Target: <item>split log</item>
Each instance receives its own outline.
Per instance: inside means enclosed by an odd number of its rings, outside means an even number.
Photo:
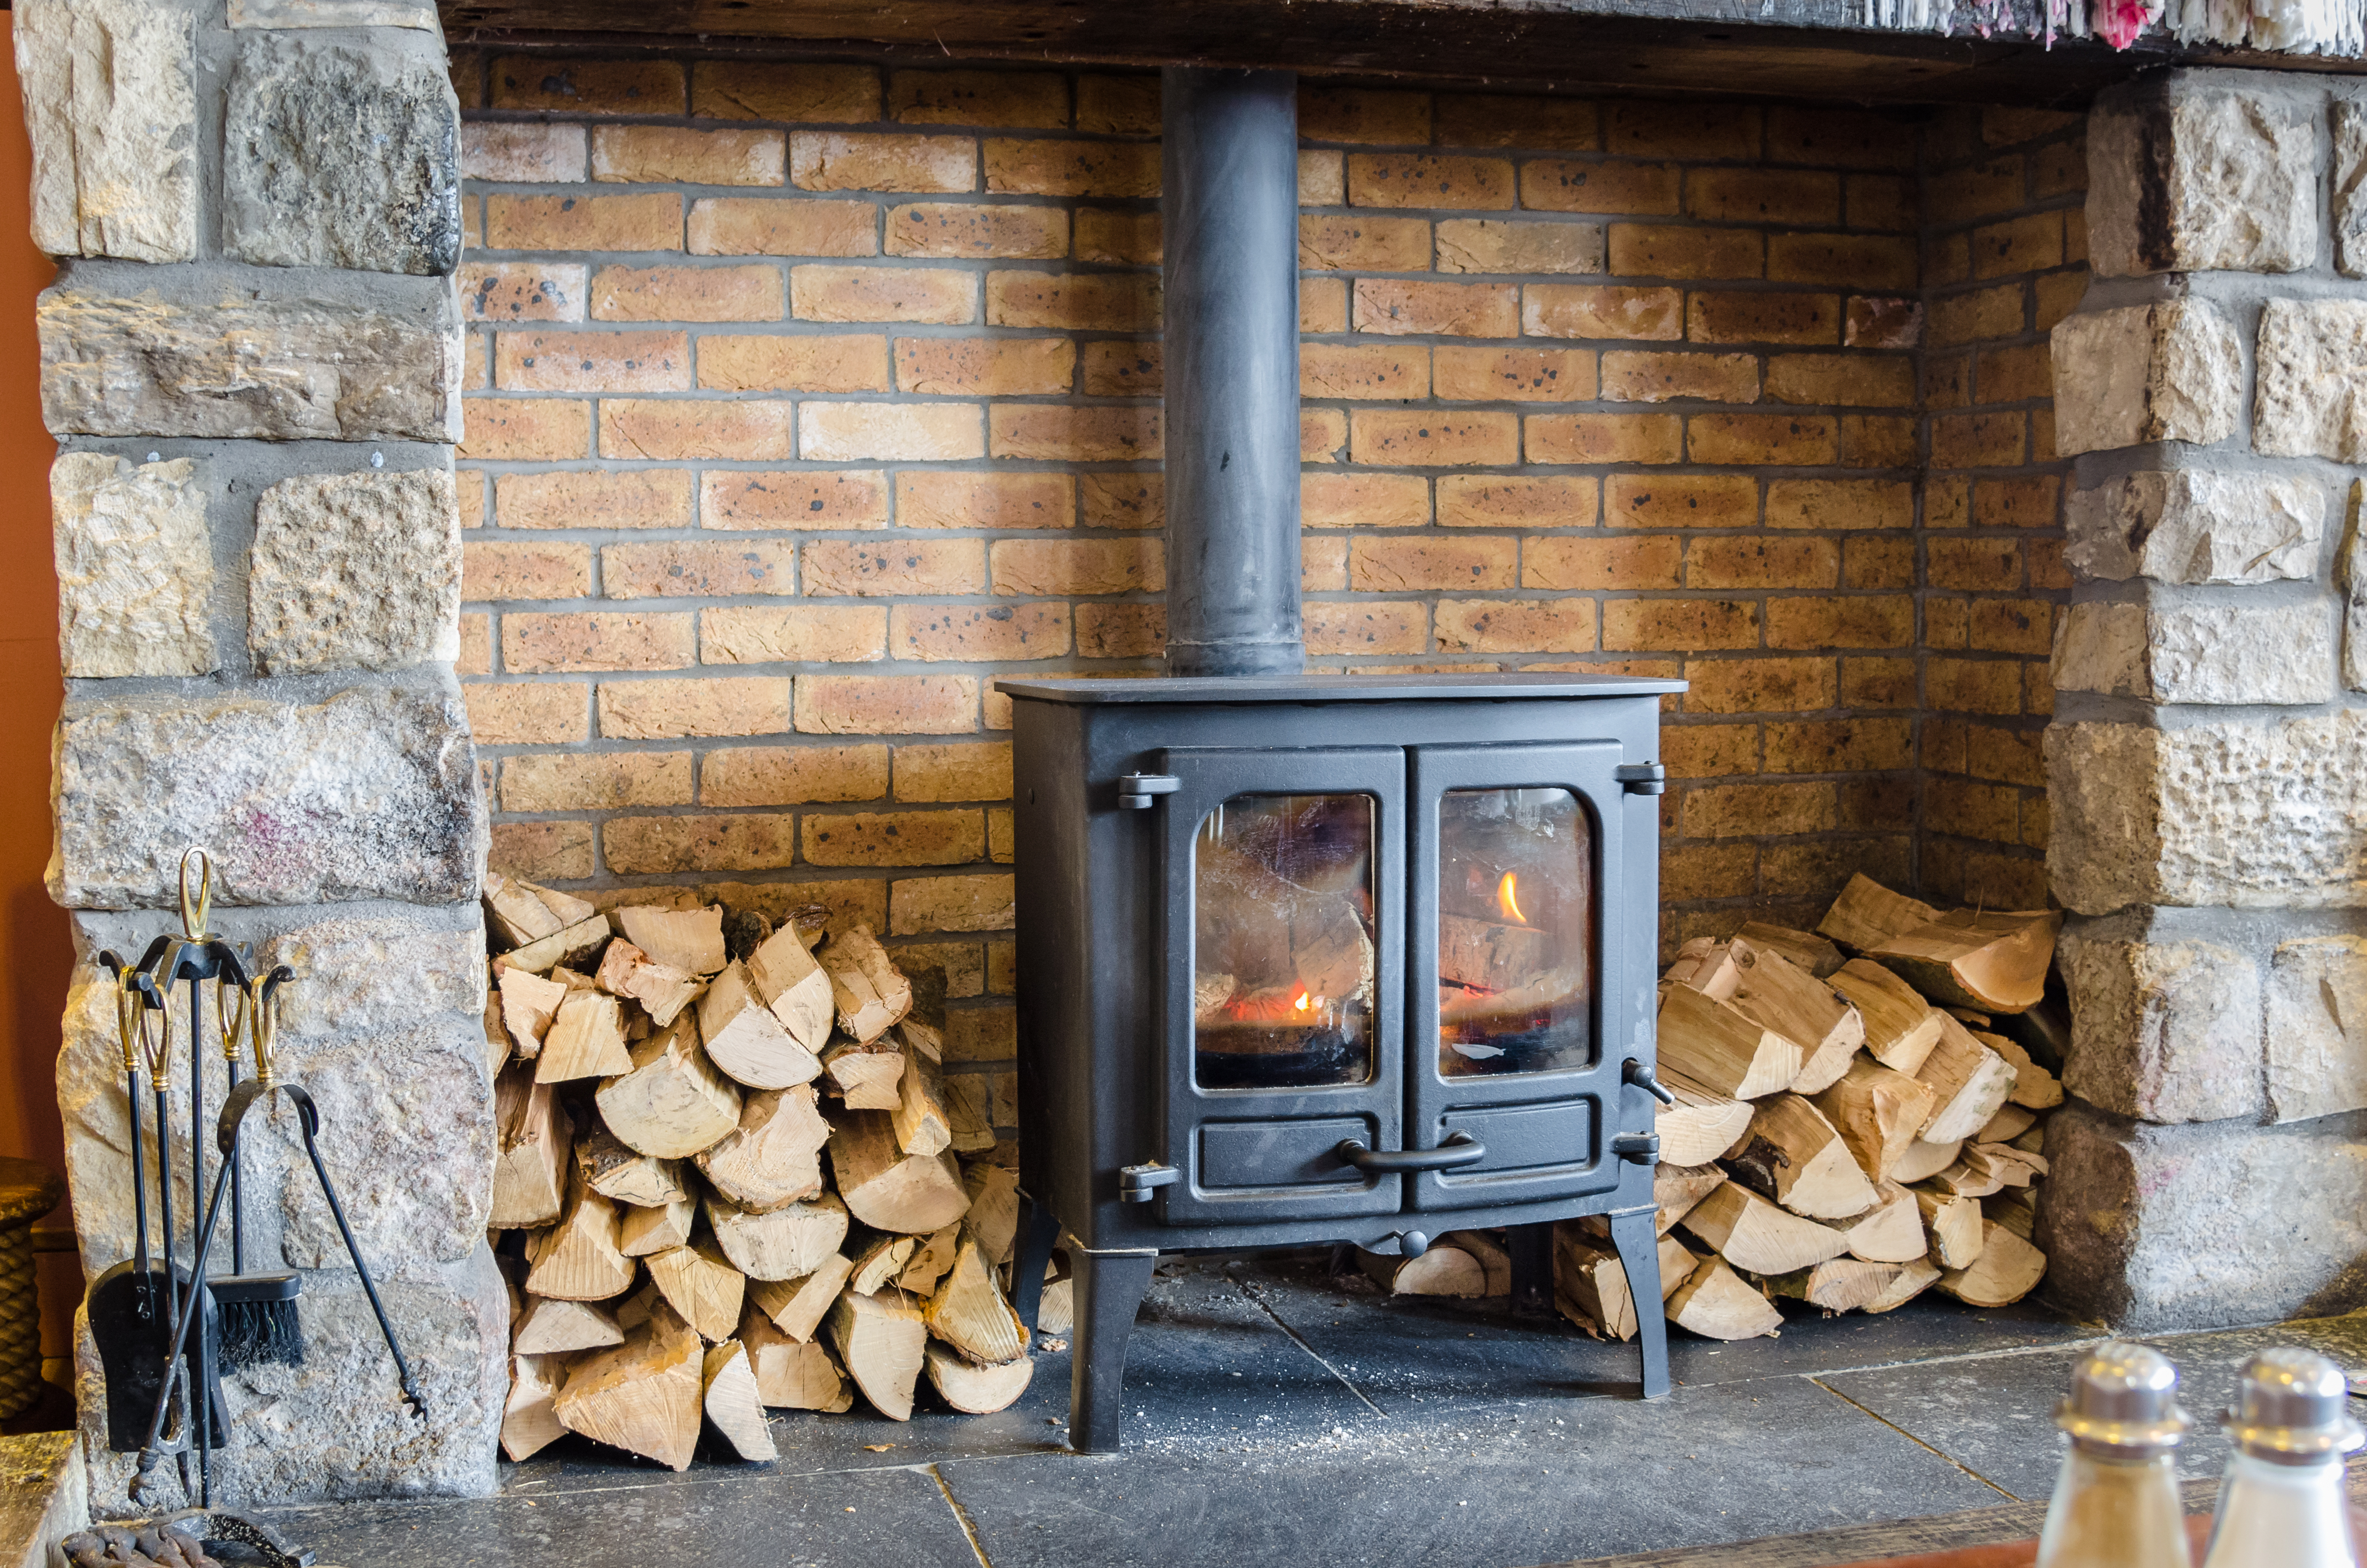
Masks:
[[[1486,1294],[1486,1273],[1478,1260],[1458,1247],[1434,1242],[1418,1257],[1383,1255],[1359,1249],[1358,1260],[1365,1272],[1390,1294],[1477,1299]]]
[[[1914,1075],[1934,1091],[1938,1103],[1918,1134],[1926,1142],[1945,1142],[1968,1137],[1988,1122],[2005,1103],[2014,1085],[2013,1071],[1999,1054],[1981,1044],[1956,1020],[1941,1013],[1942,1029],[1938,1044]]]
[[[1917,1138],[1919,1131],[1936,1108],[1936,1092],[1920,1080],[1884,1066],[1868,1056],[1859,1055],[1840,1080],[1814,1097],[1814,1104],[1838,1131],[1862,1172],[1876,1181],[1886,1178]]]
[[[1937,1288],[1966,1304],[1985,1308],[2001,1307],[2020,1301],[2037,1286],[2048,1264],[2044,1254],[2010,1230],[1985,1220],[1981,1223],[1982,1242],[1978,1256],[1969,1267],[1944,1271]]]
[[[515,1354],[511,1358],[512,1381],[504,1404],[499,1437],[504,1454],[514,1462],[527,1459],[561,1436],[565,1430],[554,1411],[555,1399],[566,1378],[567,1358],[561,1355]]]
[[[819,1198],[760,1214],[744,1211],[712,1195],[706,1199],[705,1211],[715,1238],[730,1263],[752,1279],[776,1281],[793,1279],[815,1273],[836,1253],[848,1230],[848,1210],[838,1196],[825,1191]]]
[[[609,994],[640,1002],[657,1027],[668,1026],[700,994],[704,984],[698,978],[672,966],[657,962],[627,939],[617,938],[608,944],[595,976],[595,983]]]
[[[1761,1196],[1772,1199],[1793,1212],[1814,1219],[1839,1219],[1862,1213],[1879,1201],[1874,1185],[1831,1123],[1805,1097],[1788,1091],[1760,1102],[1742,1149],[1724,1162],[1731,1176]]]
[[[1935,1143],[1919,1140],[1911,1143],[1893,1166],[1889,1178],[1901,1185],[1909,1185],[1930,1178],[1951,1165],[1956,1161],[1962,1147],[1961,1139]]]
[[[831,1130],[818,1109],[815,1090],[808,1084],[787,1089],[750,1093],[743,1099],[736,1130],[694,1157],[698,1168],[720,1194],[745,1211],[763,1212],[817,1196],[823,1188],[820,1154]]]
[[[929,1332],[922,1311],[899,1300],[848,1291],[838,1296],[826,1321],[825,1334],[857,1388],[880,1414],[899,1422],[911,1419],[913,1390],[923,1362]]]
[[[684,910],[672,910],[648,906],[625,907],[615,913],[624,938],[647,954],[650,960],[693,976],[710,976],[723,968],[726,961],[720,905]]]
[[[1813,933],[1753,921],[1745,924],[1737,934],[1738,938],[1758,948],[1773,950],[1813,977],[1821,980],[1840,969],[1845,957],[1832,942]]]
[[[897,1147],[890,1116],[885,1111],[849,1110],[833,1117],[829,1147],[838,1193],[855,1218],[877,1230],[923,1235],[957,1220],[970,1207],[958,1167],[949,1152],[928,1156],[907,1156]]]
[[[742,1107],[739,1089],[716,1070],[699,1045],[695,1019],[684,1017],[634,1049],[628,1070],[603,1082],[595,1097],[608,1129],[630,1149],[659,1158],[685,1158],[709,1148],[737,1129]]]
[[[1861,873],[1853,875],[1817,927],[1817,933],[1845,948],[1865,954],[1895,937],[1939,919],[1939,911],[1925,903],[1893,892]]]
[[[640,1208],[655,1208],[681,1202],[688,1197],[678,1161],[644,1155],[628,1147],[603,1127],[595,1127],[576,1142],[574,1156],[591,1187],[614,1200]]]
[[[683,1197],[657,1207],[629,1207],[621,1210],[619,1247],[628,1257],[646,1257],[674,1247],[688,1244],[695,1224],[697,1206],[697,1199],[686,1193]]]
[[[1920,1187],[1913,1189],[1930,1242],[1929,1256],[1945,1269],[1964,1269],[1976,1261],[1984,1247],[1983,1215],[1976,1199],[1954,1196]]]
[[[746,960],[747,976],[756,996],[772,1013],[790,1040],[818,1060],[828,1041],[834,1008],[831,982],[794,925],[777,931]]]
[[[960,1244],[962,1226],[957,1223],[946,1226],[923,1240],[913,1253],[895,1282],[899,1289],[924,1296],[933,1292],[938,1282],[952,1266]]]
[[[961,1218],[962,1231],[975,1237],[989,1263],[999,1266],[1012,1259],[1018,1222],[1016,1172],[1007,1166],[979,1160],[962,1169],[962,1184],[969,1204]]]
[[[1903,1264],[1863,1261],[1854,1257],[1841,1257],[1794,1273],[1767,1279],[1767,1289],[1775,1296],[1805,1301],[1834,1315],[1863,1308],[1894,1287],[1904,1269]]]
[[[610,1200],[591,1189],[578,1174],[571,1183],[568,1205],[556,1226],[535,1233],[528,1245],[529,1270],[524,1288],[530,1294],[573,1301],[605,1301],[622,1294],[631,1287],[639,1265],[620,1250],[617,1211]]]
[[[1676,960],[1663,974],[1663,983],[1682,984],[1721,1002],[1730,1000],[1741,978],[1728,944],[1705,937],[1689,939],[1680,949]]]
[[[514,1322],[512,1351],[518,1356],[559,1356],[620,1344],[625,1335],[612,1312],[596,1303],[528,1296]]]
[[[924,1365],[930,1382],[949,1406],[961,1413],[980,1415],[991,1414],[1007,1408],[1023,1394],[1032,1380],[1033,1358],[1022,1356],[1009,1362],[991,1366],[980,1366],[941,1346],[931,1345],[924,1349]]]
[[[867,925],[857,925],[832,938],[813,955],[829,976],[839,1027],[860,1044],[867,1045],[910,1012],[913,996],[910,983],[895,967]]]
[[[891,1113],[897,1142],[907,1155],[932,1155],[952,1146],[951,1125],[938,1091],[936,1075],[917,1054],[906,1052],[899,1085],[899,1103]]]
[[[563,989],[571,993],[578,991],[596,991],[598,988],[591,975],[562,965],[555,965],[548,971],[548,978],[562,985]],[[495,961],[506,966],[511,959],[506,955]]]
[[[922,1237],[874,1234],[870,1241],[854,1249],[854,1268],[848,1281],[848,1288],[863,1294],[874,1294],[895,1280],[918,1247]]]
[[[837,1040],[821,1056],[822,1066],[849,1109],[895,1111],[901,1107],[900,1085],[907,1059],[900,1047],[884,1034],[867,1046],[849,1040]]]
[[[997,1141],[992,1123],[991,1080],[984,1074],[968,1074],[945,1078],[939,1083],[950,1131],[950,1149],[958,1153],[977,1153],[992,1148]]]
[[[591,962],[612,936],[606,918],[596,914],[501,955],[504,966],[538,974],[561,966]]]
[[[779,1090],[809,1082],[821,1071],[819,1057],[796,1040],[761,997],[745,964],[729,962],[699,998],[697,1011],[703,1046],[720,1072],[746,1087]]]
[[[1026,1353],[1029,1335],[1000,1290],[992,1264],[985,1258],[974,1239],[960,1244],[954,1265],[927,1301],[923,1315],[929,1333],[979,1363],[992,1365],[1009,1361]]]
[[[2044,1123],[2042,1119],[2010,1140],[2005,1140],[2009,1146],[2022,1152],[2036,1154],[2044,1154]]]
[[[2038,1119],[2034,1111],[2013,1103],[2010,1098],[2008,1103],[1971,1138],[1976,1142],[2007,1142],[2032,1126]]]
[[[572,1123],[550,1086],[535,1082],[530,1069],[521,1066],[504,1072],[496,1081],[495,1118],[498,1140],[487,1226],[491,1229],[526,1229],[550,1224],[560,1217],[566,1187],[566,1153],[572,1132]]]
[[[704,1339],[714,1343],[730,1337],[740,1319],[747,1280],[709,1238],[701,1238],[690,1245],[673,1248],[651,1256],[646,1262],[651,1278],[669,1305]]]
[[[679,1471],[688,1466],[700,1428],[703,1358],[700,1338],[662,1304],[620,1346],[594,1353],[572,1368],[553,1405],[558,1419],[571,1430],[653,1460]]]
[[[1556,1309],[1579,1327],[1621,1341],[1633,1339],[1639,1328],[1630,1285],[1614,1247],[1568,1221],[1554,1226],[1553,1245]],[[1673,1237],[1662,1236],[1658,1243],[1661,1296],[1663,1301],[1689,1278],[1700,1260]]]
[[[1871,1263],[1904,1263],[1924,1256],[1929,1245],[1916,1194],[1894,1182],[1878,1183],[1881,1202],[1864,1214],[1833,1223],[1833,1227],[1848,1243],[1849,1256]]]
[[[560,931],[565,924],[549,907],[535,897],[528,886],[489,869],[483,880],[481,897],[489,931],[504,949],[520,947]]]
[[[1489,1298],[1506,1296],[1511,1293],[1511,1263],[1509,1253],[1490,1233],[1478,1230],[1457,1230],[1442,1235],[1442,1242],[1467,1253],[1481,1265],[1484,1279],[1483,1294]]]
[[[538,1056],[558,1008],[569,993],[564,984],[522,970],[502,966],[496,979],[503,1025],[518,1057],[530,1060]]]
[[[559,1006],[537,1060],[537,1082],[550,1084],[623,1073],[631,1067],[621,1008],[616,998],[595,991],[572,991]]]
[[[1866,1030],[1866,1051],[1884,1065],[1910,1075],[1920,1069],[1938,1040],[1942,1026],[1937,1010],[1897,975],[1870,960],[1857,958],[1832,973],[1829,983],[1858,1008]]]
[[[2026,1188],[2047,1169],[2044,1157],[2013,1149],[2010,1145],[1968,1142],[1963,1146],[1957,1161],[1925,1183],[1931,1189],[1958,1197],[1985,1198],[2010,1188]]]
[[[1666,1301],[1664,1308],[1668,1319],[1704,1337],[1729,1341],[1767,1335],[1781,1329],[1782,1315],[1764,1295],[1739,1278],[1722,1256],[1705,1258]]]
[[[1656,1235],[1666,1235],[1682,1217],[1727,1179],[1724,1172],[1712,1165],[1692,1166],[1671,1164],[1664,1160],[1653,1168]]]
[[[1673,1106],[1655,1106],[1655,1129],[1661,1141],[1662,1160],[1682,1165],[1705,1165],[1727,1152],[1746,1137],[1752,1113],[1750,1102],[1712,1094],[1663,1063],[1659,1075],[1663,1085],[1676,1098]]]
[[[1730,1180],[1721,1185],[1685,1215],[1679,1226],[1737,1266],[1762,1275],[1786,1274],[1844,1254],[1848,1240],[1834,1229],[1794,1214]]]
[[[514,1057],[515,1048],[503,1017],[498,988],[489,983],[480,1019],[480,1027],[484,1047],[486,1066],[489,1074],[497,1076]]]
[[[853,1406],[853,1391],[837,1358],[818,1340],[798,1340],[781,1334],[753,1304],[743,1315],[740,1337],[755,1375],[761,1402],[765,1407],[801,1409],[841,1414]]]
[[[1865,1304],[1863,1309],[1869,1315],[1886,1312],[1905,1304],[1940,1280],[1942,1271],[1926,1258],[1918,1258],[1903,1265],[1900,1277],[1880,1296]]]
[[[1667,1068],[1710,1093],[1748,1100],[1784,1089],[1799,1075],[1803,1062],[1800,1046],[1728,1006],[1683,985],[1669,986],[1661,999],[1658,1027],[1659,1060]]]
[[[843,1255],[834,1253],[810,1274],[783,1281],[750,1281],[749,1297],[776,1328],[794,1341],[810,1341],[832,1302],[852,1276],[854,1264]]]
[[[702,1406],[707,1418],[744,1460],[776,1460],[779,1455],[764,1416],[760,1390],[751,1361],[742,1344],[734,1337],[708,1347],[704,1356]]]
[[[1894,969],[1926,995],[1937,1001],[2005,1014],[2023,1012],[2042,999],[2062,917],[2059,912],[1984,913],[1956,911],[1897,934],[1866,952]]]
[[[1737,1011],[1792,1041],[1800,1051],[1802,1064],[1788,1086],[1800,1095],[1814,1094],[1840,1079],[1866,1037],[1863,1019],[1846,998],[1771,949],[1760,949],[1738,937],[1729,945],[1739,978],[1730,1004]]]
[[[1037,1333],[1045,1337],[1069,1334],[1073,1326],[1073,1281],[1071,1277],[1063,1276],[1046,1284],[1038,1302]]]
[[[2026,1241],[2033,1240],[2035,1218],[2035,1196],[2031,1188],[2009,1188],[1983,1201],[1983,1213],[1985,1220],[2003,1227]]]
[[[2020,1044],[2006,1037],[1993,1033],[1972,1031],[1976,1040],[1998,1053],[2013,1072],[2014,1084],[2008,1096],[2008,1104],[2030,1110],[2044,1110],[2061,1105],[2065,1097],[2063,1087],[2055,1075],[2034,1062]]]

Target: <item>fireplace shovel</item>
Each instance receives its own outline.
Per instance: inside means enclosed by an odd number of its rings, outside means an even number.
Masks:
[[[321,1117],[302,1085],[276,1077],[272,1056],[277,990],[295,975],[283,964],[251,984],[246,1014],[257,1076],[234,1088],[220,1113],[216,1138],[223,1158],[208,1201],[196,1248],[193,1298],[203,1300],[206,1259],[235,1165],[243,1118],[257,1100],[275,1094],[285,1095],[295,1107],[308,1158],[393,1359],[405,1403],[424,1422],[427,1413],[316,1143]],[[167,1354],[167,1380],[153,1410],[131,1488],[135,1501],[155,1501],[157,1487],[153,1472],[164,1459],[164,1435],[176,1382],[186,1374],[181,1354],[192,1313],[185,1313],[177,1324]]]

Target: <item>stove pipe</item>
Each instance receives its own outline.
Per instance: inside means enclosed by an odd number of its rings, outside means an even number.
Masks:
[[[1162,217],[1168,672],[1177,676],[1297,674],[1304,668],[1300,597],[1297,132],[1295,73],[1167,67],[1163,73]]]

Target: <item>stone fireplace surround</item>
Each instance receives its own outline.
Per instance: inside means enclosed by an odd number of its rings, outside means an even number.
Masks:
[[[41,306],[44,415],[63,448],[52,477],[68,703],[58,730],[52,895],[72,912],[82,957],[58,1071],[85,1267],[94,1275],[130,1250],[118,1051],[91,957],[164,930],[179,846],[210,843],[232,877],[220,926],[304,972],[282,1027],[285,1064],[323,1103],[328,1152],[435,1414],[424,1431],[400,1416],[366,1311],[279,1128],[248,1147],[248,1213],[260,1251],[307,1269],[308,1365],[243,1375],[229,1487],[254,1499],[488,1492],[505,1373],[506,1300],[481,1231],[492,1134],[477,894],[489,834],[459,680],[461,534],[452,472],[461,423],[459,119],[434,11],[406,0],[231,0],[227,14],[142,0],[32,0],[16,17],[35,153],[34,238],[62,267]],[[2090,287],[2053,335],[2055,449],[2077,462],[2064,513],[2074,586],[2056,629],[2055,722],[2045,739],[2051,890],[2071,914],[2061,951],[2077,1017],[2041,1232],[2062,1304],[2136,1329],[2260,1321],[2367,1301],[2367,563],[2355,487],[2367,440],[2367,92],[2336,75],[2179,70],[2108,90],[2089,121]],[[119,1507],[128,1464],[92,1446],[95,1501]]]

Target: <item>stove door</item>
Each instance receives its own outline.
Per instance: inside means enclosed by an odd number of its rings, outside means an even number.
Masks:
[[[1430,1209],[1524,1201],[1603,1191],[1619,1185],[1621,1164],[1607,1149],[1619,1107],[1621,1061],[1603,1044],[1612,1039],[1619,941],[1605,939],[1613,921],[1656,918],[1655,909],[1626,910],[1621,895],[1622,745],[1608,741],[1478,747],[1422,746],[1410,752],[1410,793],[1407,1148],[1433,1148],[1459,1136],[1477,1140],[1488,1153],[1473,1165],[1413,1176],[1410,1207]]]
[[[1162,812],[1164,1154],[1181,1179],[1159,1191],[1161,1218],[1174,1224],[1393,1213],[1402,1205],[1399,1176],[1368,1176],[1337,1157],[1343,1141],[1384,1150],[1399,1148],[1404,981],[1405,762],[1400,748],[1356,747],[1269,750],[1173,748],[1161,753],[1161,768],[1179,783],[1154,809]]]

